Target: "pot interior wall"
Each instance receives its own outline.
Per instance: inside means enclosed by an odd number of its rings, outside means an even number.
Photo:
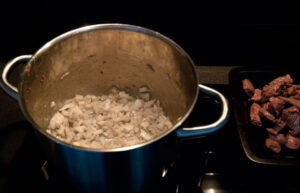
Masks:
[[[98,29],[91,31],[81,32],[71,36],[57,39],[47,44],[39,50],[25,68],[24,81],[22,85],[22,95],[24,99],[26,109],[32,118],[41,129],[46,129],[50,119],[54,112],[60,108],[65,100],[73,97],[77,94],[90,94],[99,95],[107,92],[114,86],[122,89],[126,89],[135,94],[140,86],[147,85],[153,97],[160,99],[162,106],[173,123],[175,123],[186,114],[192,104],[196,94],[197,82],[194,70],[190,60],[180,49],[176,49],[163,40],[152,35],[137,31],[133,31],[128,29]],[[52,100],[57,104],[54,108],[49,107]]]

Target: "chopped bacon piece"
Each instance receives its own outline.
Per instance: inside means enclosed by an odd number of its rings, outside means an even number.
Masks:
[[[261,119],[259,114],[261,107],[259,104],[255,103],[253,103],[250,108],[250,119],[252,124],[257,126],[261,127],[262,125]]]
[[[265,141],[265,143],[266,147],[270,149],[271,150],[276,153],[280,153],[281,151],[281,146],[279,142],[271,138],[267,138]]]
[[[248,96],[251,97],[253,96],[254,92],[255,89],[253,85],[250,81],[251,80],[245,79],[242,81],[244,91],[245,91]]]

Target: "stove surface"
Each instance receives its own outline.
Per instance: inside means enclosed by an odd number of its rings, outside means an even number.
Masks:
[[[249,160],[243,151],[236,127],[233,114],[225,127],[215,133],[200,137],[183,139],[178,140],[178,150],[176,160],[159,187],[148,192],[180,193],[224,193],[243,192],[247,193],[262,192],[278,193],[289,192],[300,192],[300,184],[298,180],[300,176],[300,169],[296,167],[282,167],[256,164]],[[63,180],[53,174],[45,156],[40,148],[38,143],[35,138],[34,128],[27,122],[18,106],[18,103],[12,99],[0,88],[0,107],[1,105],[0,117],[0,192],[77,192],[70,184],[65,184]],[[213,99],[211,99],[204,95],[200,94],[197,104],[184,126],[191,126],[209,123],[214,121],[218,117],[219,111],[218,106]],[[220,91],[230,100],[229,88],[227,84],[207,84]],[[17,73],[12,74],[12,81],[17,82]],[[214,77],[206,77],[203,73],[202,78],[209,81],[214,79]],[[206,67],[208,73],[214,67]],[[214,75],[226,77],[224,74]],[[227,83],[226,79],[223,83]]]

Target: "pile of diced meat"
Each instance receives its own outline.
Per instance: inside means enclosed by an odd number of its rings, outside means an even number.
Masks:
[[[243,80],[243,89],[249,97],[249,101],[253,102],[250,108],[250,119],[252,124],[261,127],[265,128],[268,134],[268,138],[265,141],[266,147],[277,153],[281,152],[283,146],[284,146],[290,149],[298,149],[300,146],[300,98],[300,85],[293,84],[293,80],[289,74],[276,78],[270,82],[261,89],[255,88],[248,78]]]
[[[76,95],[75,97],[64,102],[64,106],[59,109],[54,115],[50,121],[47,132],[59,139],[72,144],[83,147],[108,149],[134,145],[146,142],[162,134],[172,127],[172,125],[169,119],[165,114],[160,104],[159,100],[154,99],[150,99],[150,94],[146,87],[141,87],[137,97],[133,97],[126,92],[113,88],[109,94],[100,96],[88,95],[84,96],[80,95]],[[55,107],[55,105],[53,101],[50,106]]]

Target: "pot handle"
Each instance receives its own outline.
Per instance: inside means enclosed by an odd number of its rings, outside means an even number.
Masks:
[[[176,133],[177,137],[188,137],[204,135],[218,130],[226,124],[229,118],[229,105],[227,99],[218,91],[209,87],[205,86],[201,84],[198,84],[200,91],[208,95],[217,99],[221,103],[222,107],[222,111],[220,116],[218,120],[217,120],[213,123],[206,125],[188,128],[177,129]]]
[[[7,63],[3,70],[2,75],[0,81],[0,85],[6,93],[10,95],[10,96],[16,100],[18,100],[18,89],[14,86],[8,82],[8,76],[10,72],[15,66],[16,65],[22,63],[26,63],[31,59],[32,55],[22,55],[13,59]]]

